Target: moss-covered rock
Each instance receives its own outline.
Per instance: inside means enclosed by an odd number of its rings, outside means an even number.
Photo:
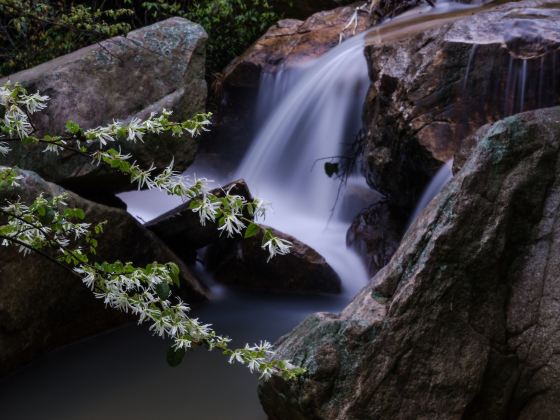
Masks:
[[[560,314],[560,259],[560,107],[519,114],[483,128],[478,132],[455,176],[425,210],[406,234],[392,259],[339,315],[315,314],[278,342],[280,356],[291,358],[308,369],[307,375],[298,381],[288,382],[275,378],[259,387],[261,401],[270,419],[330,419],[489,418],[555,419],[560,409],[560,335],[558,325]]]

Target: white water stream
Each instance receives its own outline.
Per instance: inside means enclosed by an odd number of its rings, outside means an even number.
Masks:
[[[267,218],[266,223],[305,242],[321,253],[341,277],[346,292],[352,295],[367,282],[367,274],[361,262],[355,254],[345,246],[346,232],[354,214],[343,204],[347,201],[343,190],[337,201],[340,184],[338,178],[329,178],[324,171],[324,159],[344,154],[344,144],[351,142],[359,130],[361,122],[361,109],[369,84],[366,61],[363,52],[364,35],[358,35],[303,68],[287,70],[273,75],[264,74],[261,83],[261,93],[257,108],[263,110],[270,109],[269,116],[261,126],[242,162],[236,172],[236,177],[245,179],[255,195],[273,204],[273,211]],[[350,181],[355,189],[361,186],[364,193],[362,202],[364,206],[375,199],[375,194],[370,191],[362,177],[351,177]],[[273,97],[278,95],[279,85],[283,99],[270,105],[268,92],[273,91]]]

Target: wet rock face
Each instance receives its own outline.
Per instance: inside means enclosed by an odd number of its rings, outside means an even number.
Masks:
[[[373,276],[383,267],[387,264],[399,245],[405,226],[405,219],[398,216],[398,211],[392,210],[386,201],[381,201],[361,211],[354,219],[347,233],[347,245],[355,250],[365,263],[369,275]]]
[[[229,87],[257,88],[261,72],[275,72],[287,66],[301,65],[306,61],[317,57],[339,44],[341,32],[347,37],[352,35],[352,30],[343,31],[354,11],[354,6],[347,6],[314,14],[304,21],[293,19],[280,20],[277,24],[273,26],[243,54],[234,60],[224,71],[224,86]],[[360,15],[355,33],[363,32],[370,24],[369,19]]]
[[[384,41],[372,35],[366,42],[371,44],[366,50],[372,82],[366,105],[366,121],[368,132],[365,154],[368,183],[390,196],[392,204],[410,209],[418,199],[425,185],[443,163],[452,157],[459,147],[462,139],[482,125],[521,111],[560,104],[560,11],[555,0],[530,0],[508,3],[479,13],[467,15],[453,22],[402,37]]]
[[[276,237],[290,241],[293,245],[289,254],[276,256],[268,261],[268,251],[262,249],[263,236],[262,232],[250,239],[237,239],[221,241],[208,250],[206,261],[208,267],[217,281],[236,288],[285,293],[339,293],[341,289],[341,283],[337,274],[328,264],[324,258],[309,246],[291,236],[271,228]]]
[[[307,376],[290,384],[276,378],[260,386],[261,402],[271,419],[321,419],[450,418],[556,418],[560,408],[560,361],[556,355],[560,350],[559,317],[560,235],[560,107],[519,114],[483,128],[475,136],[474,148],[454,177],[424,211],[407,233],[395,255],[340,315],[314,314],[279,342],[279,352],[308,368]]]
[[[200,26],[181,18],[172,18],[132,32],[125,37],[116,37],[88,47],[2,79],[0,83],[7,81],[19,82],[33,91],[37,90],[51,98],[47,109],[34,116],[35,125],[41,134],[62,134],[67,120],[74,120],[86,129],[109,123],[114,119],[125,120],[148,117],[151,112],[160,112],[163,108],[174,110],[174,119],[184,119],[204,110],[206,97],[206,84],[204,77],[206,32]],[[5,158],[0,158],[0,164],[13,165],[35,171],[46,179],[82,191],[88,189],[114,192],[130,189],[128,180],[118,178],[113,172],[91,165],[89,160],[77,155],[62,154],[58,157],[53,154],[42,153],[43,146],[33,147],[17,147]],[[196,142],[188,136],[180,139],[169,136],[155,136],[142,143],[121,145],[124,151],[132,152],[136,160],[148,168],[153,161],[157,167],[164,168],[174,156],[177,171],[183,170],[193,161],[197,147]]]
[[[88,290],[79,279],[61,267],[33,253],[25,257],[17,253],[17,249],[2,247],[0,254],[0,374],[4,374],[40,354],[52,349],[101,332],[131,319],[119,312],[109,309]],[[88,222],[108,221],[105,233],[99,238],[98,259],[105,261],[132,261],[138,265],[145,265],[154,261],[163,262],[173,261],[179,265],[182,275],[183,288],[180,292],[189,303],[206,299],[206,290],[173,253],[149,231],[139,224],[123,210],[94,203],[71,193],[67,201],[70,206],[83,208]],[[19,180],[20,188],[1,192],[0,199],[16,200],[20,196],[23,202],[30,202],[41,192],[50,196],[62,193],[63,189],[42,179],[32,172],[22,171],[23,179]]]

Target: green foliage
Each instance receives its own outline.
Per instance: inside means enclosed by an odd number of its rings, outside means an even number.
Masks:
[[[250,223],[245,232],[244,237],[246,239],[250,238],[256,235],[260,232],[260,230],[259,226],[253,223]]]
[[[275,22],[280,18],[267,0],[198,0],[184,13],[185,17],[203,26],[209,34],[208,57],[208,70],[213,71],[218,71],[226,65],[236,56],[240,54]]]
[[[234,58],[241,53],[274,23],[281,18],[271,4],[270,0],[196,0],[182,1],[157,0],[146,2],[141,2],[137,9],[149,17],[146,23],[172,16],[181,16],[201,25],[209,33],[209,42],[207,48],[207,65],[208,73],[212,74],[221,70]]]
[[[209,34],[207,74],[218,72],[232,59],[254,41],[272,24],[280,18],[268,0],[155,0],[151,1],[131,0],[88,1],[82,0],[0,0],[0,75],[7,75],[22,69],[28,68],[88,45],[173,16],[181,16],[197,23],[204,27]]]
[[[166,360],[170,367],[175,367],[181,364],[183,360],[186,353],[186,352],[183,348],[177,349],[176,349],[172,346],[170,346],[167,351],[166,356]]]
[[[41,1],[23,0],[0,0],[0,54],[2,58],[0,62],[0,75],[6,75],[22,69],[28,68],[109,37],[128,32],[132,27],[128,20],[134,12],[127,8],[108,9],[96,9],[91,6],[60,0],[45,0]]]
[[[337,175],[339,171],[339,164],[335,162],[326,162],[324,165],[324,169],[326,174],[328,177],[332,177],[333,175]]]

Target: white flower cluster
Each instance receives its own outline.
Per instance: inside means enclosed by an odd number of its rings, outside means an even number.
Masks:
[[[285,255],[289,254],[292,246],[292,243],[286,240],[273,236],[262,244],[262,248],[268,251],[269,256],[267,261],[270,261],[274,256],[279,255]]]
[[[8,216],[8,222],[0,227],[0,233],[2,237],[2,246],[11,246],[11,240],[16,240],[19,244],[18,250],[26,256],[32,249],[41,249],[47,247],[56,249],[62,254],[66,253],[66,248],[72,243],[81,239],[90,232],[91,223],[78,223],[68,220],[57,208],[68,205],[64,200],[68,197],[63,194],[48,200],[41,193],[30,206],[19,201],[11,202],[0,208],[0,212]],[[71,251],[75,253],[82,253],[82,248],[78,246]],[[42,223],[47,216],[48,211],[48,223]]]
[[[229,363],[231,364],[235,362],[242,364],[246,364],[252,374],[254,371],[261,372],[261,379],[269,379],[272,375],[279,374],[283,371],[291,371],[298,369],[289,360],[277,360],[276,365],[270,365],[269,360],[276,355],[275,354],[270,343],[266,340],[252,346],[246,344],[245,347],[231,351],[229,359]]]
[[[214,195],[203,193],[202,198],[192,206],[192,212],[198,213],[201,226],[205,226],[207,221],[214,222],[216,221],[216,217],[222,206],[221,201],[217,199]]]
[[[4,142],[0,142],[0,155],[5,156],[11,151],[11,149],[8,144],[9,143]]]
[[[196,319],[189,318],[187,314],[191,309],[178,298],[176,304],[172,304],[167,298],[163,298],[158,290],[159,285],[173,285],[168,266],[153,263],[145,269],[139,268],[120,273],[103,272],[92,266],[82,266],[74,269],[76,273],[80,274],[85,285],[94,292],[95,297],[103,300],[106,305],[124,312],[130,312],[139,317],[139,324],[151,321],[150,331],[163,338],[171,338],[176,340],[175,348],[190,348],[193,341],[199,342],[212,338],[210,325],[202,324]]]
[[[49,99],[49,96],[43,96],[38,93],[28,95],[25,90],[18,85],[13,85],[9,82],[0,87],[0,104],[4,109],[3,124],[9,136],[16,136],[21,139],[28,137],[34,130],[29,118],[29,116],[47,107],[46,103]],[[5,142],[1,144],[0,153],[5,154],[10,150]]]
[[[17,172],[17,171],[10,167],[0,167],[0,190],[7,188],[13,188],[21,185],[17,182],[24,177]]]
[[[174,305],[168,298],[162,297],[158,287],[165,285],[169,286],[174,283],[171,277],[168,266],[153,263],[145,269],[123,270],[117,269],[114,274],[108,270],[102,272],[96,267],[85,265],[73,269],[82,277],[83,283],[94,292],[94,295],[108,306],[126,313],[130,312],[138,317],[138,323],[151,322],[149,330],[160,337],[173,339],[175,351],[188,350],[196,344],[205,344],[210,351],[216,347],[229,356],[229,363],[237,362],[247,366],[251,372],[260,372],[263,379],[268,379],[274,374],[288,375],[299,369],[286,360],[273,360],[274,352],[270,343],[265,340],[250,347],[247,343],[244,348],[232,350],[228,348],[229,338],[217,335],[210,324],[203,324],[197,319],[188,317],[190,308],[178,298]],[[126,274],[118,273],[118,271],[126,272]]]
[[[138,141],[142,142],[145,134],[149,133],[158,134],[164,131],[164,127],[169,123],[169,118],[173,112],[163,109],[159,116],[153,111],[148,118],[143,121],[138,118],[133,118],[127,123],[120,121],[115,121],[108,125],[86,130],[84,134],[87,142],[90,143],[98,142],[100,148],[104,147],[109,143],[114,143],[120,136],[125,137],[127,141],[135,143]]]
[[[246,207],[246,201],[244,197],[237,195],[230,195],[229,191],[227,191],[222,202],[223,203],[222,210],[223,215],[219,222],[218,230],[222,233],[226,232],[228,237],[231,237],[235,235],[240,235],[247,225],[243,221],[243,212]]]

